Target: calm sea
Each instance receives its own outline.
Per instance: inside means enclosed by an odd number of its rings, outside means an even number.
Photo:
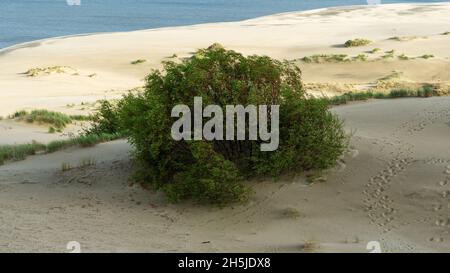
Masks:
[[[0,48],[24,42],[51,37],[85,33],[123,31],[211,22],[234,21],[282,12],[312,9],[333,6],[367,4],[366,0],[174,0],[81,0],[81,6],[71,6],[67,4],[67,0],[0,0]],[[417,0],[407,1],[382,0],[383,3],[407,2],[418,2]],[[429,0],[419,2],[442,2],[442,0]]]

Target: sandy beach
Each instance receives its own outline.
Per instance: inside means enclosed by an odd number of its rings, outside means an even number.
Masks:
[[[162,194],[148,192],[137,185],[130,185],[132,147],[124,140],[103,143],[91,148],[72,148],[49,154],[30,156],[25,161],[9,162],[0,166],[0,252],[66,252],[67,241],[79,241],[84,252],[179,252],[368,252],[366,246],[369,241],[379,241],[384,252],[450,252],[450,96],[450,63],[450,34],[450,3],[431,4],[402,4],[343,7],[273,15],[239,22],[207,24],[119,33],[109,33],[47,39],[0,50],[0,116],[5,117],[18,110],[46,109],[71,114],[87,114],[94,111],[98,99],[116,99],[131,89],[140,88],[151,69],[160,68],[162,61],[189,57],[197,49],[206,47],[216,42],[244,54],[263,54],[279,59],[293,60],[301,66],[308,93],[329,96],[354,91],[372,90],[387,92],[394,88],[432,85],[443,97],[377,100],[334,107],[332,111],[345,120],[345,129],[353,134],[349,150],[335,168],[324,173],[325,182],[309,184],[304,177],[283,178],[275,182],[271,180],[249,181],[255,192],[248,203],[226,208],[205,207],[189,203],[169,204]],[[0,145],[29,143],[34,140],[44,143],[76,134],[82,125],[73,123],[60,134],[48,134],[48,127],[1,119],[0,124]],[[305,62],[303,58],[320,54],[346,54],[348,61]],[[64,171],[60,170],[62,161],[75,164],[87,158],[95,159],[95,165]],[[343,45],[348,39],[363,38],[373,41],[368,45],[348,48]],[[146,60],[138,64],[131,64],[137,60]]]

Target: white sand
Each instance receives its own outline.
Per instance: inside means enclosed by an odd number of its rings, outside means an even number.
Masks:
[[[425,60],[400,61],[396,60],[346,64],[303,65],[305,82],[331,83],[338,82],[365,84],[390,74],[394,69],[403,72],[403,80],[422,82],[450,82],[449,46],[450,35],[439,35],[450,30],[450,4],[420,5],[397,4],[393,5],[344,7],[304,12],[297,12],[274,15],[240,22],[208,24],[130,32],[59,38],[35,42],[0,51],[0,115],[4,116],[23,108],[42,108],[62,110],[68,104],[120,96],[125,90],[143,85],[143,79],[150,69],[159,67],[162,60],[175,54],[180,58],[188,56],[197,49],[206,47],[215,42],[219,42],[228,48],[247,54],[267,54],[275,58],[297,59],[314,54],[334,53],[354,56],[375,48],[383,50],[370,58],[378,57],[391,49],[397,49],[396,54],[403,53],[411,57],[432,53],[436,58]],[[29,78],[21,74],[34,67],[46,68],[50,66],[68,66],[76,70],[77,76],[70,73]],[[352,48],[341,48],[344,41],[355,38],[366,38],[375,42],[369,46]],[[427,37],[401,42],[387,39],[394,36],[408,36]],[[147,59],[146,63],[135,65],[129,63],[138,59]]]
[[[313,242],[312,252],[347,251],[366,252],[367,241],[379,241],[384,252],[450,251],[450,97],[437,97],[428,99],[404,99],[376,101],[337,107],[332,110],[343,118],[349,131],[355,130],[350,151],[334,170],[326,171],[327,182],[308,185],[302,177],[272,181],[252,182],[255,192],[249,203],[224,209],[201,207],[190,204],[169,205],[161,194],[152,194],[127,182],[131,171],[130,155],[131,147],[124,141],[117,141],[86,149],[70,149],[0,166],[0,252],[13,251],[65,251],[66,242],[79,240],[83,251],[240,251],[301,252],[305,242]],[[450,27],[450,4],[416,5],[403,5],[372,7],[337,8],[299,13],[289,13],[233,23],[211,24],[154,30],[52,39],[0,53],[0,115],[6,115],[20,109],[44,108],[76,113],[89,111],[79,104],[105,97],[116,98],[127,89],[142,85],[142,78],[152,67],[158,67],[162,59],[175,53],[180,57],[188,56],[190,52],[216,42],[248,54],[268,54],[273,57],[293,59],[318,53],[345,53],[353,56],[376,47],[386,50],[395,49],[408,55],[435,54],[434,59],[405,61],[394,60],[363,63],[303,65],[305,81],[311,83],[355,83],[361,86],[369,85],[394,70],[401,70],[404,81],[439,83],[449,81],[450,36],[439,35]],[[0,128],[13,128],[7,133],[0,131],[0,144],[27,142],[37,137],[46,142],[45,127],[16,124],[9,120],[2,120]],[[56,66],[72,66],[80,75],[62,74],[30,77],[20,74],[33,67]],[[348,49],[337,46],[349,39],[358,37],[374,40],[374,45]],[[75,166],[84,160],[95,158],[96,165],[63,172],[60,165],[65,162]],[[401,42],[386,39],[393,36],[424,36],[428,37]],[[148,59],[144,64],[130,65],[135,59]],[[295,211],[300,216],[294,217],[285,211]],[[65,107],[73,102],[77,107]]]

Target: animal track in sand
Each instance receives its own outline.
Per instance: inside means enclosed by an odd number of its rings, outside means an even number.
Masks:
[[[449,183],[450,181],[450,165],[446,165],[444,173],[446,175],[444,179],[437,184],[444,190],[440,194],[440,203],[434,205],[433,210],[435,214],[435,218],[434,225],[438,227],[446,230],[448,235],[450,231],[450,217],[449,210],[445,210],[444,208],[450,209],[450,204],[448,198],[450,195]],[[429,242],[433,242],[442,243],[445,239],[442,237],[436,238],[432,237]],[[434,159],[430,162],[447,163],[445,160]]]
[[[392,180],[395,177],[403,171],[413,162],[412,158],[395,158],[390,162],[386,168],[382,170],[376,175],[370,178],[369,182],[366,185],[366,190],[362,191],[366,197],[364,201],[368,217],[372,223],[384,228],[383,233],[389,232],[394,227],[390,224],[396,219],[395,215],[396,211],[393,205],[394,201],[389,195],[388,191]]]
[[[423,131],[427,127],[435,123],[440,120],[450,120],[450,108],[446,105],[438,102],[433,104],[428,108],[423,111],[419,112],[416,117],[404,123],[398,128],[397,133],[401,130],[404,130],[411,135]]]

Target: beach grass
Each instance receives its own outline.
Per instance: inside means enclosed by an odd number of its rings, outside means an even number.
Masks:
[[[359,38],[356,39],[348,40],[344,43],[344,46],[348,48],[349,47],[355,47],[364,46],[372,43],[372,41],[367,39]]]
[[[436,57],[432,54],[425,54],[423,55],[422,55],[416,58],[428,59]]]
[[[64,140],[59,140],[53,141],[47,144],[44,144],[34,141],[28,144],[8,145],[0,145],[0,165],[4,164],[7,161],[17,161],[24,160],[27,156],[34,155],[38,153],[52,153],[64,149],[75,146],[82,147],[90,147],[95,145],[99,143],[106,142],[118,139],[122,137],[122,135],[116,134],[105,134],[91,135],[82,135],[68,139]]]
[[[79,121],[87,121],[91,120],[92,116],[80,115],[68,115],[60,112],[56,112],[43,109],[33,110],[30,112],[24,110],[18,111],[8,117],[11,119],[16,119],[30,123],[44,124],[51,125],[49,129],[49,133],[54,133],[55,130],[60,130],[64,128],[74,120]]]
[[[306,63],[332,63],[349,62],[351,59],[345,54],[314,54],[316,55],[306,56],[301,59],[301,60]]]
[[[368,53],[373,54],[377,53],[382,50],[379,48],[375,48],[369,51],[368,52]]]
[[[346,104],[350,102],[357,101],[365,101],[371,99],[385,99],[404,98],[411,97],[426,98],[438,95],[437,94],[432,86],[426,86],[416,89],[396,89],[392,90],[388,93],[376,92],[371,91],[361,92],[351,92],[336,96],[327,98],[319,98],[327,101],[329,105],[341,105]]]
[[[17,161],[22,160],[26,158],[26,156],[33,155],[35,155],[37,152],[45,150],[45,145],[34,141],[33,142],[28,144],[12,145],[1,145],[0,148],[0,165],[4,164],[5,161]]]

